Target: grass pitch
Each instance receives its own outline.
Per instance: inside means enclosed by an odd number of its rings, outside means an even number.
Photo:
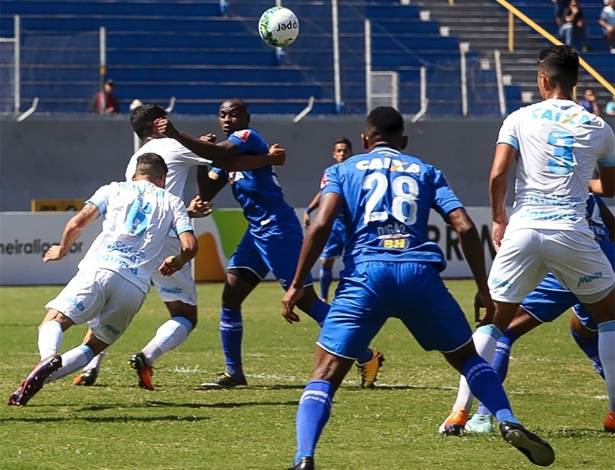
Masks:
[[[200,324],[185,344],[161,357],[155,365],[154,392],[138,389],[136,375],[128,364],[129,356],[145,345],[168,316],[156,293],[152,293],[126,334],[110,349],[95,387],[76,387],[71,376],[48,385],[23,408],[0,406],[0,470],[62,469],[205,469],[209,470],[284,469],[291,465],[295,449],[294,418],[299,397],[311,371],[318,328],[309,318],[290,326],[280,316],[281,287],[274,283],[265,283],[256,289],[244,306],[244,361],[249,387],[228,391],[198,391],[193,388],[223,371],[224,361],[217,332],[221,284],[199,285]],[[422,351],[397,320],[390,320],[372,344],[387,357],[375,390],[358,390],[358,375],[353,370],[335,398],[331,418],[315,454],[319,470],[392,470],[523,469],[536,468],[496,434],[439,437],[437,427],[447,415],[455,398],[458,376],[439,354]],[[604,383],[570,338],[567,314],[552,324],[544,326],[515,343],[506,387],[517,415],[528,428],[550,441],[557,453],[553,469],[612,470],[615,459],[615,436],[600,431],[608,407]],[[58,293],[61,287],[0,287],[0,392],[5,400],[38,361],[37,326],[44,316],[44,304]],[[469,313],[475,287],[468,281],[449,281],[449,288]],[[85,331],[83,326],[70,329],[65,336],[62,352],[80,343]]]

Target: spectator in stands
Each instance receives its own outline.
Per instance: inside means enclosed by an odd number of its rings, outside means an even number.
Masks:
[[[554,6],[555,18],[556,22],[559,28],[564,24],[563,19],[565,10],[567,9],[569,5],[571,0],[551,0]]]
[[[605,109],[605,113],[610,116],[615,116],[615,94],[612,95],[612,100],[607,103]]]
[[[588,112],[592,113],[597,116],[601,116],[602,112],[600,107],[596,99],[595,92],[591,89],[586,89],[583,99],[579,101],[579,104],[585,108]]]
[[[90,113],[99,114],[116,114],[120,112],[119,101],[117,97],[113,94],[115,86],[113,80],[109,79],[105,81],[103,88],[105,92],[100,91],[94,95],[90,103],[89,110]]]
[[[615,54],[615,0],[610,0],[608,4],[603,8],[600,15],[599,24],[602,26],[603,32],[606,37],[608,41],[610,52],[611,54]]]
[[[571,0],[569,5],[564,12],[562,19],[562,23],[559,29],[559,34],[563,41],[566,45],[575,47],[580,50],[586,50],[586,24],[583,11],[579,5],[577,0]]]

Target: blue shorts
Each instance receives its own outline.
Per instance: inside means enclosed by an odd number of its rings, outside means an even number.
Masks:
[[[444,284],[436,266],[427,263],[405,262],[395,263],[378,261],[361,263],[346,269],[340,275],[341,280],[318,340],[318,345],[330,353],[355,360],[369,345],[388,318],[399,318],[423,349],[450,352],[458,349],[471,340],[472,332],[464,313]]]
[[[333,226],[331,233],[328,239],[324,249],[320,257],[322,259],[329,259],[334,258],[341,257],[343,253],[345,242],[345,227],[342,221],[336,219]]]
[[[521,304],[522,308],[539,321],[543,323],[548,323],[554,321],[571,308],[585,327],[593,331],[597,330],[597,326],[591,318],[589,311],[583,306],[572,292],[564,288],[550,272],[536,289],[529,294]]]
[[[229,260],[227,268],[243,268],[251,270],[262,280],[271,272],[287,291],[294,277],[303,241],[303,231],[297,219],[282,224],[278,223],[256,235],[248,229]],[[309,275],[305,285],[313,284],[313,277]]]

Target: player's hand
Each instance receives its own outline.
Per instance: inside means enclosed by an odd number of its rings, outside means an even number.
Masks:
[[[499,251],[501,244],[509,220],[505,220],[500,222],[493,221],[492,226],[492,242],[496,252]]]
[[[159,118],[154,121],[154,125],[158,133],[167,137],[171,138],[175,138],[180,135],[177,130],[169,120],[165,118]]]
[[[175,256],[168,256],[159,268],[160,274],[164,276],[169,276],[182,269],[185,264],[180,262],[179,257]]]
[[[52,245],[47,251],[44,256],[43,258],[43,262],[53,261],[57,261],[63,259],[65,255],[62,254],[61,247],[60,245]]]
[[[206,141],[206,142],[215,143],[217,139],[217,138],[216,134],[212,133],[208,133],[199,137],[199,140]]]
[[[474,300],[474,319],[478,326],[488,325],[492,323],[495,311],[495,306],[489,292],[476,292]],[[480,309],[485,309],[485,315],[481,318]]]
[[[311,219],[310,214],[309,214],[306,212],[304,212],[303,217],[303,224],[306,229],[309,228],[309,227],[311,223]]]
[[[190,218],[201,218],[209,216],[212,212],[213,208],[213,203],[208,201],[203,201],[198,195],[193,199],[192,199],[187,209]]]
[[[270,159],[270,164],[280,166],[285,164],[286,156],[285,149],[281,147],[278,143],[274,143],[269,149],[268,155]]]
[[[297,303],[302,297],[304,293],[303,288],[298,289],[291,287],[286,293],[282,300],[282,315],[288,323],[295,323],[300,321],[300,316],[296,313],[293,310]]]

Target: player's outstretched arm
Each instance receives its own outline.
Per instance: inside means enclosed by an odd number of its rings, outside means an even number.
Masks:
[[[199,195],[192,199],[189,205],[186,209],[190,218],[203,218],[209,216],[212,212],[213,208],[213,204],[211,202],[203,200]]]
[[[179,234],[179,239],[182,246],[181,251],[178,255],[167,257],[159,268],[159,272],[164,276],[169,276],[182,269],[184,265],[193,259],[196,255],[198,251],[198,242],[193,232],[191,231],[186,231]]]
[[[312,268],[318,259],[324,248],[328,239],[336,217],[342,205],[343,200],[341,195],[331,192],[321,197],[319,211],[308,231],[304,239],[295,275],[290,287],[282,301],[282,316],[290,323],[298,322],[301,318],[293,311],[294,307],[303,294],[303,287],[308,276]]]
[[[227,179],[214,171],[210,171],[209,168],[199,166],[197,169],[197,176],[196,174],[198,192],[201,199],[205,201],[212,201],[215,197],[224,187],[228,181]]]
[[[318,191],[312,200],[308,205],[305,212],[304,211],[303,220],[304,226],[306,229],[310,226],[311,222],[310,214],[319,207],[321,191]]]
[[[54,245],[50,247],[43,257],[43,262],[62,260],[66,255],[72,246],[80,236],[87,225],[97,218],[100,213],[99,209],[95,204],[87,203],[81,211],[70,219],[65,227],[60,245]]]
[[[464,208],[456,208],[448,214],[449,222],[457,233],[464,256],[471,270],[479,291],[475,300],[475,317],[476,315],[476,308],[483,307],[486,309],[486,314],[482,321],[490,324],[494,311],[494,306],[489,291],[483,246],[477,229],[474,223]]]
[[[178,131],[168,119],[160,118],[153,122],[159,133],[167,137],[174,139],[198,156],[211,161],[213,166],[229,171],[248,171],[271,165],[283,165],[286,157],[285,150],[277,144],[270,147],[268,154],[258,155],[250,155],[248,159],[240,155],[240,148],[233,143],[227,140],[217,143],[208,140],[203,138],[196,138],[182,131]]]
[[[492,213],[492,241],[496,250],[499,249],[508,222],[508,218],[506,212],[507,180],[510,169],[514,163],[517,152],[515,148],[507,144],[497,144],[490,176],[489,185],[490,202]]]

